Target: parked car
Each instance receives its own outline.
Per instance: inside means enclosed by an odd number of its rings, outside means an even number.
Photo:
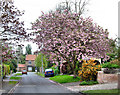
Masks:
[[[51,69],[46,69],[45,72],[45,77],[50,76],[54,76],[54,71]]]
[[[27,71],[26,70],[22,70],[22,74],[26,74],[27,76]]]

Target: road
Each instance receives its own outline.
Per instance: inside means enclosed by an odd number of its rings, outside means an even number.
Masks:
[[[20,83],[16,88],[14,92],[15,93],[73,93],[73,92],[62,86],[52,82],[47,78],[43,78],[37,75],[33,72],[29,72],[28,75],[22,75],[22,79]]]

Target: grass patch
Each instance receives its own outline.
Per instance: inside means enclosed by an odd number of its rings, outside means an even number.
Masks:
[[[82,85],[89,85],[100,84],[96,81],[83,81],[79,84]]]
[[[80,78],[79,77],[75,78],[72,77],[74,76],[64,75],[60,75],[52,77],[49,79],[59,83],[65,83],[76,82],[80,81]]]
[[[37,72],[36,74],[40,76],[45,77],[44,74],[44,73]]]
[[[23,77],[17,77],[13,76],[11,77],[10,78],[10,79],[17,80],[21,79]]]
[[[9,81],[9,84],[17,84],[19,82],[17,81]]]
[[[21,76],[22,74],[23,73],[19,73],[15,74],[15,76]]]
[[[112,93],[110,94],[115,93],[119,93],[120,91],[120,90],[116,89],[113,89],[109,90],[94,90],[82,91],[83,93],[102,93],[100,94],[105,93]],[[93,94],[89,94],[91,95]]]

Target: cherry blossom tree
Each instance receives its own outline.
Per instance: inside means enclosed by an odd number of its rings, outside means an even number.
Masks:
[[[11,47],[9,47],[6,43],[3,47],[2,45],[2,53],[0,53],[0,56],[2,56],[2,61],[5,65],[8,61],[10,64],[11,60],[11,59],[15,59],[16,58],[15,54],[15,50],[14,52]]]
[[[12,60],[10,59],[14,60],[15,58],[14,53],[15,53],[10,47],[9,48],[10,44],[15,44],[14,47],[19,43],[19,40],[25,39],[27,35],[26,34],[24,26],[24,22],[22,21],[20,21],[20,17],[22,16],[24,12],[22,12],[15,7],[13,1],[14,0],[0,0],[0,55],[1,65],[2,63],[7,64],[7,63],[13,65],[14,65],[15,61],[14,63],[10,61]],[[6,45],[3,43],[7,43]]]
[[[11,0],[1,0],[0,3],[0,36],[5,36],[3,35],[8,36],[13,38],[11,39],[18,40],[22,38],[25,38],[26,37],[26,33],[24,27],[24,22],[19,19],[21,15],[22,17],[23,13],[24,12],[22,12],[15,7],[13,1]]]
[[[76,66],[76,62],[81,59],[84,59],[84,57],[94,58],[92,57],[99,58],[104,58],[104,60],[107,60],[109,56],[106,55],[106,53],[111,51],[109,42],[110,42],[108,35],[109,34],[107,30],[105,30],[101,27],[95,23],[93,21],[91,17],[86,18],[80,17],[79,19],[79,14],[73,13],[68,12],[67,11],[67,10],[63,12],[65,13],[59,13],[61,12],[57,11],[53,13],[44,14],[44,13],[33,23],[32,24],[32,28],[36,30],[36,38],[33,40],[38,44],[39,48],[43,45],[42,52],[46,54],[50,55],[49,60],[50,60],[54,63],[58,64],[58,60],[60,62],[66,61],[70,64],[71,63],[73,68],[74,74],[75,75],[76,75],[75,70]],[[68,13],[66,15],[66,11]]]

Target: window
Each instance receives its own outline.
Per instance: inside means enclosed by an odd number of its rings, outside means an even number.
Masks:
[[[30,64],[31,64],[31,61],[27,62]]]

